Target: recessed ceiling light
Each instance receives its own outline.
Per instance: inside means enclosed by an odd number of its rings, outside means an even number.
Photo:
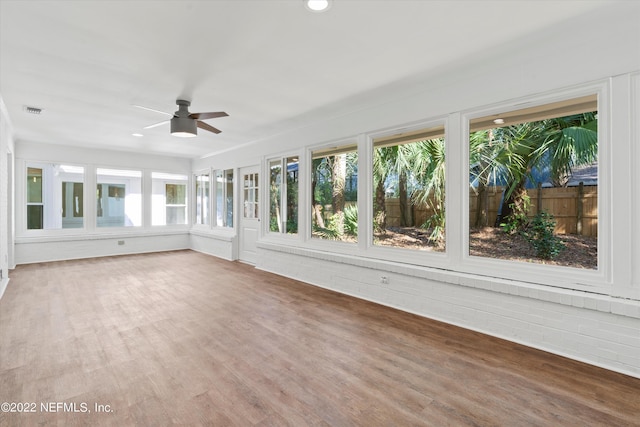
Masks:
[[[504,124],[504,119],[500,118],[497,118],[492,121],[496,124]]]
[[[327,10],[330,8],[332,0],[303,0],[305,5],[307,9],[313,12],[322,12]]]
[[[132,136],[138,137],[142,137],[145,135],[138,133],[133,133]]]

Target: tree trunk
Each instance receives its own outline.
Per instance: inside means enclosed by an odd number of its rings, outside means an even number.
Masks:
[[[345,195],[346,173],[346,154],[335,155],[332,167],[332,199],[333,213],[336,219],[336,228],[340,235],[342,235],[344,231],[344,217]]]
[[[501,210],[501,222],[509,221],[516,213],[526,211],[525,200],[528,196],[525,187],[526,179],[522,179],[517,184],[510,196],[510,197],[503,199]]]
[[[478,228],[486,227],[488,224],[488,191],[486,186],[484,183],[480,183],[478,187],[477,204],[475,222],[475,227]]]
[[[376,185],[375,193],[374,210],[374,221],[377,227],[380,231],[384,232],[386,229],[386,205],[384,184],[383,180],[379,180]]]
[[[321,228],[325,228],[324,221],[322,215],[322,206],[317,202],[315,192],[317,183],[315,177],[315,170],[314,172],[314,176],[312,180],[312,190],[311,188],[312,196],[312,214],[316,221],[316,225]]]
[[[399,198],[400,220],[400,226],[407,226],[411,225],[410,210],[408,205],[407,186],[407,176],[404,170],[399,173]]]

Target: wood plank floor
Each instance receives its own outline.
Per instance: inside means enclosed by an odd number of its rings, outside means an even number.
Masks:
[[[370,303],[260,271],[243,264],[224,261],[191,251],[171,252],[18,266],[0,304],[0,402],[36,403],[35,413],[0,413],[0,426],[60,425],[125,426],[130,425],[305,426],[640,426],[640,380],[476,333]]]

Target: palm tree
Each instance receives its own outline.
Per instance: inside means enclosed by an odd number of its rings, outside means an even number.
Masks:
[[[565,186],[575,167],[593,163],[597,158],[597,120],[595,111],[568,116],[518,124],[494,129],[490,132],[482,131],[472,133],[470,137],[470,150],[471,178],[479,185],[489,185],[492,180],[494,186],[501,181],[507,184],[501,207],[501,219],[512,217],[514,210],[522,209],[526,194],[526,183],[535,181],[532,171],[548,170],[554,186]]]

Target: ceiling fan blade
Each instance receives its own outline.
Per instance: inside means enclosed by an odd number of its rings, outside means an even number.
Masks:
[[[168,113],[150,108],[138,105],[131,105],[134,107],[162,114],[173,117],[174,114]]]
[[[208,119],[222,117],[228,116],[229,115],[225,112],[203,112],[199,113],[191,113],[188,117],[201,120]]]
[[[147,126],[146,126],[142,129],[148,129],[152,128],[169,123],[171,121],[169,120],[165,120],[161,122],[160,122]]]
[[[208,124],[198,120],[196,121],[197,127],[198,127],[204,130],[205,130],[218,134],[222,132],[220,130],[209,125]]]

